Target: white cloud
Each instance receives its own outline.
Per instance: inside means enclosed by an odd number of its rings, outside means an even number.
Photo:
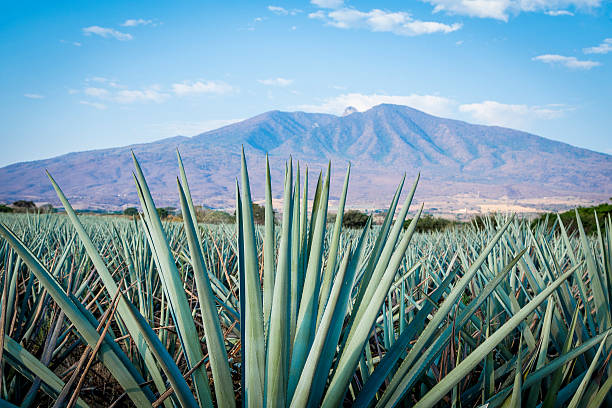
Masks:
[[[228,84],[222,81],[197,81],[193,82],[189,81],[185,81],[181,83],[176,83],[172,85],[173,92],[180,96],[184,95],[204,93],[217,94],[226,94],[234,92],[235,88]]]
[[[344,2],[343,0],[311,0],[311,4],[315,5],[322,8],[327,8],[334,9],[339,8],[343,6]]]
[[[324,100],[322,103],[318,104],[297,106],[296,109],[309,112],[330,113],[340,115],[349,105],[355,108],[359,111],[364,111],[382,103],[389,104],[406,105],[434,115],[445,116],[449,116],[453,114],[456,103],[452,99],[435,95],[423,95],[413,94],[404,96],[396,95],[370,94],[349,93]]]
[[[281,15],[285,15],[289,14],[288,10],[285,9],[285,8],[277,6],[274,6],[270,5],[269,7],[268,5],[268,10],[276,14]]]
[[[104,77],[94,76],[95,77],[90,77],[85,80],[88,82],[92,82],[90,81],[96,82],[105,83],[111,80],[109,79]]]
[[[403,12],[390,12],[376,9],[366,12],[351,8],[343,8],[327,12],[320,10],[314,13],[309,14],[309,18],[320,19],[324,21],[329,25],[339,28],[346,29],[367,29],[374,32],[390,32],[399,35],[412,36],[436,33],[449,33],[460,29],[463,24],[455,23],[450,25],[438,22],[414,20],[409,13]]]
[[[583,52],[587,54],[606,54],[610,52],[612,52],[612,38],[606,38],[600,45],[583,49]]]
[[[601,0],[422,0],[434,6],[434,12],[444,11],[452,14],[456,14],[482,18],[490,18],[507,21],[511,14],[518,14],[522,12],[544,12],[557,10],[567,7],[574,7],[578,9],[589,9],[601,6]]]
[[[31,99],[43,99],[44,97],[43,95],[34,93],[28,93],[24,94],[24,97]]]
[[[89,85],[80,90],[69,90],[70,94],[82,93],[101,102],[121,104],[146,103],[148,102],[161,103],[171,98],[173,94],[179,96],[202,93],[223,94],[234,92],[236,89],[224,82],[220,81],[185,81],[181,83],[172,84],[170,89],[164,88],[156,84],[151,85],[137,89],[130,89],[118,83],[117,81],[102,77],[90,77],[84,81]]]
[[[302,12],[302,10],[297,9],[293,9],[289,10],[279,6],[273,6],[271,5],[267,7],[269,11],[270,11],[278,15],[291,15],[293,16],[298,14]]]
[[[87,82],[93,82],[105,84],[113,88],[122,88],[122,87],[118,82],[116,79],[111,79],[103,77],[95,76],[94,77],[90,77],[85,80]]]
[[[318,11],[311,13],[308,14],[308,17],[312,19],[319,19],[324,20],[326,17],[326,12],[322,10],[318,10]]]
[[[133,27],[143,25],[151,25],[153,24],[153,20],[147,20],[140,18],[138,19],[127,19],[123,24],[122,22],[121,26],[128,27]]]
[[[109,95],[109,91],[103,88],[87,87],[89,88],[85,88],[83,92],[87,95],[90,96],[101,98],[105,97]]]
[[[566,112],[573,108],[563,105],[530,106],[523,104],[506,104],[494,101],[485,101],[480,103],[463,104],[458,107],[459,112],[468,114],[474,120],[483,124],[519,128],[528,127],[531,122],[539,119],[548,120],[561,117]]]
[[[164,101],[169,98],[169,95],[163,92],[161,92],[158,86],[154,86],[141,90],[121,90],[117,92],[113,96],[113,100],[121,104],[127,104],[141,102],[153,102],[160,103]]]
[[[562,65],[568,68],[573,69],[580,69],[589,70],[594,67],[601,65],[601,63],[595,61],[587,60],[579,60],[575,57],[565,56],[554,54],[545,54],[535,57],[531,60],[538,61],[552,65]]]
[[[86,35],[92,35],[92,34],[107,38],[111,37],[121,41],[131,40],[133,39],[132,35],[128,33],[124,33],[111,28],[107,28],[98,26],[92,26],[83,28],[83,33]]]
[[[83,100],[79,102],[80,104],[93,107],[99,110],[103,110],[107,108],[105,104],[95,102],[85,101],[83,101]]]
[[[392,95],[348,93],[325,99],[318,104],[303,105],[292,107],[292,109],[310,112],[327,113],[338,115],[342,114],[347,107],[353,107],[358,111],[365,111],[379,104],[389,104],[404,105],[438,116],[480,123],[486,125],[493,125],[510,127],[522,129],[529,129],[535,122],[560,118],[570,111],[575,110],[571,106],[560,104],[537,105],[515,104],[507,104],[495,101],[487,101],[463,104],[451,98],[437,95],[421,95],[417,94],[405,95]]]
[[[550,16],[574,16],[574,13],[571,12],[566,10],[551,10],[544,13]]]
[[[104,84],[109,86],[104,88],[100,87],[87,87],[82,90],[84,94],[93,98],[108,102],[112,102],[120,104],[127,104],[143,102],[151,102],[160,103],[168,99],[171,95],[161,90],[160,85],[153,85],[140,89],[126,89],[115,82],[102,77],[94,77],[87,80],[87,82],[95,82]]]
[[[291,79],[287,79],[279,77],[277,78],[265,79],[256,81],[264,85],[271,86],[278,86],[283,87],[291,85],[294,81]]]

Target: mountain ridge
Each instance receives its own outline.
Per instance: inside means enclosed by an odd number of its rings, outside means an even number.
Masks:
[[[542,200],[547,197],[583,200],[602,200],[612,195],[612,156],[508,128],[472,124],[457,120],[437,117],[406,106],[382,104],[363,112],[354,112],[341,116],[319,113],[269,111],[245,120],[190,137],[176,136],[148,143],[71,153],[47,159],[13,164],[0,169],[0,201],[30,199],[40,202],[58,203],[43,170],[48,167],[75,207],[118,209],[138,202],[131,174],[132,165],[129,151],[133,150],[141,163],[159,205],[176,205],[176,175],[178,171],[174,151],[177,147],[182,154],[194,200],[215,207],[232,207],[234,180],[239,170],[240,145],[245,145],[255,200],[263,197],[263,174],[265,154],[269,153],[275,190],[279,192],[283,165],[290,155],[317,170],[325,168],[329,159],[333,162],[332,183],[341,184],[346,162],[353,162],[351,183],[349,187],[349,203],[364,206],[385,206],[404,170],[411,176],[420,171],[424,174],[416,197],[436,203],[456,200],[453,196],[472,195],[485,199],[505,197],[509,200]],[[313,177],[310,182],[313,188],[316,181]]]

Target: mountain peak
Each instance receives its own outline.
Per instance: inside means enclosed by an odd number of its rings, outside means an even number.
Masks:
[[[354,113],[358,112],[358,111],[355,107],[351,106],[347,106],[342,115],[342,117],[344,117]]]

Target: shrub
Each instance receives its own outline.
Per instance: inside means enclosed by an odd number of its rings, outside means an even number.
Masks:
[[[428,215],[423,216],[418,220],[416,228],[416,232],[426,232],[441,231],[453,225],[457,225],[457,222],[446,219],[445,218],[435,217],[430,214],[426,214]],[[408,218],[404,223],[403,227],[406,229],[409,225],[412,220]]]
[[[23,200],[18,200],[13,203],[13,206],[16,207],[23,209],[35,209],[36,207],[35,203],[33,201]]]
[[[159,216],[161,219],[165,219],[168,217],[169,213],[167,209],[165,208],[157,208],[157,212]]]
[[[260,205],[256,203],[253,203],[252,207],[253,211],[253,219],[256,224],[264,224],[265,220],[265,207]]]
[[[366,224],[368,219],[367,215],[357,210],[349,210],[344,214],[343,219],[343,226],[347,228],[363,228]]]
[[[138,211],[137,208],[133,207],[127,207],[123,212],[124,215],[129,216],[134,216],[138,215]]]
[[[12,213],[14,210],[10,207],[7,206],[3,204],[0,204],[0,213]]]
[[[265,224],[265,207],[256,203],[252,203],[252,210],[253,220],[255,224],[259,224],[261,225]],[[277,211],[273,210],[275,220],[275,224],[277,223],[276,220],[276,212]],[[235,210],[231,216],[235,219]]]
[[[56,212],[55,208],[50,204],[44,204],[37,208],[42,213],[52,213]]]
[[[208,211],[202,218],[201,222],[208,224],[228,224],[235,223],[235,217],[228,213],[221,211]]]

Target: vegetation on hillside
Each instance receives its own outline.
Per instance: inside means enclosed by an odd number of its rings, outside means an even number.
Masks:
[[[33,201],[25,200],[18,200],[9,205],[0,204],[0,213],[51,213],[55,212],[54,207],[50,204],[44,204],[37,206]]]
[[[424,233],[442,231],[452,226],[463,224],[460,222],[451,220],[444,218],[439,217],[435,217],[430,214],[426,214],[419,219],[416,225],[416,231],[420,233]],[[404,223],[404,229],[408,228],[412,219],[408,218]]]
[[[592,234],[597,233],[597,223],[599,223],[600,228],[604,225],[604,221],[607,217],[612,216],[612,203],[603,203],[595,206],[585,207],[579,207],[575,209],[563,212],[559,214],[560,219],[569,231],[572,232],[577,229],[576,218],[576,211],[581,218],[584,229],[587,234]],[[543,214],[533,221],[533,225],[540,223],[546,223],[549,229],[558,223],[557,214],[553,213]],[[597,216],[597,222],[596,219],[595,213]]]

